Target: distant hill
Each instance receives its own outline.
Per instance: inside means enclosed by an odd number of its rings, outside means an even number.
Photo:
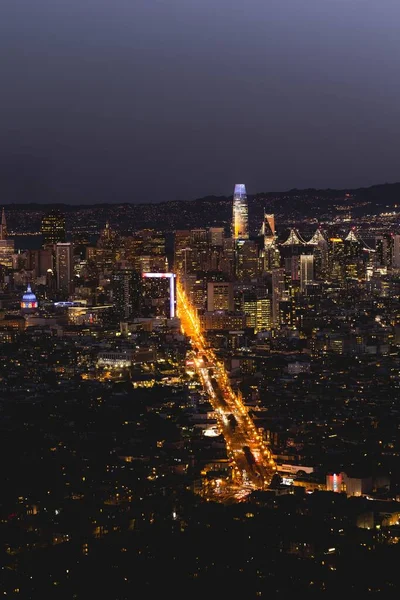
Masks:
[[[69,230],[89,226],[95,231],[107,221],[124,231],[148,227],[170,230],[210,226],[229,226],[232,213],[232,196],[207,196],[200,199],[163,202],[155,204],[135,204],[131,203],[115,204],[108,203],[84,205],[52,204],[5,204],[10,228],[19,231],[33,231],[39,229],[41,216],[53,208],[58,208],[66,213]],[[319,220],[328,220],[344,211],[348,212],[355,217],[389,211],[400,205],[400,183],[389,183],[363,188],[339,190],[333,189],[308,189],[300,190],[296,189],[280,192],[262,192],[248,196],[250,225],[254,232],[260,227],[264,210],[273,212],[281,223],[288,221],[299,221],[313,217]]]

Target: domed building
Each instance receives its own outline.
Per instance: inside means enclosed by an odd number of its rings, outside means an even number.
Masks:
[[[31,286],[32,285],[28,284],[27,289],[23,296],[21,300],[21,309],[24,313],[28,313],[33,311],[37,309],[38,307],[38,303],[36,295],[32,292]]]

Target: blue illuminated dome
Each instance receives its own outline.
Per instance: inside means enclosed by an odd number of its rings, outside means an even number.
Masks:
[[[38,306],[38,302],[35,294],[32,292],[30,284],[28,284],[27,289],[22,298],[21,303],[21,309],[27,310],[32,309],[36,309]]]

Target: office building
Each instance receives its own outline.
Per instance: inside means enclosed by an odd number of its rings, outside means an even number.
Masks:
[[[400,269],[400,234],[395,234],[393,237],[393,257],[392,264],[393,268],[398,269]]]
[[[300,281],[300,255],[295,254],[291,256],[284,259],[285,269],[286,274],[289,276],[291,281],[296,282]]]
[[[236,241],[236,254],[235,252],[236,266],[235,264],[237,278],[241,280],[256,278],[261,274],[262,267],[258,246],[254,240],[241,240]]]
[[[376,251],[375,255],[376,265],[379,267],[385,266],[389,268],[392,264],[393,251],[394,241],[394,237],[389,234],[382,234],[384,235],[377,236],[375,240],[375,247]]]
[[[113,271],[111,278],[112,301],[113,305],[113,313],[116,320],[124,321],[138,316],[140,311],[141,289],[142,279],[140,273],[130,268],[121,268]]]
[[[171,318],[175,317],[176,305],[176,277],[174,273],[168,273],[146,272],[142,274],[142,287],[141,310],[142,316],[147,317],[158,317]]]
[[[55,264],[56,274],[57,290],[65,296],[69,296],[72,290],[73,272],[73,248],[71,243],[57,243],[55,246]]]
[[[267,297],[257,299],[256,308],[256,327],[255,331],[257,332],[269,330],[273,327],[272,316],[272,304],[271,297],[269,296]]]
[[[66,239],[65,217],[59,210],[53,210],[42,218],[41,231],[43,238],[43,246],[52,245],[59,243],[64,243]]]
[[[201,329],[205,331],[208,330],[243,330],[246,326],[246,314],[230,313],[225,313],[217,311],[218,312],[205,312],[199,315]]]
[[[222,247],[224,242],[224,228],[222,227],[210,227],[208,230],[209,238],[209,242],[210,246],[215,247]]]
[[[248,212],[248,205],[245,184],[236,184],[234,189],[233,204],[232,237],[236,240],[247,240],[249,237]]]
[[[250,294],[245,295],[243,302],[243,311],[246,316],[246,325],[249,327],[254,329],[255,333],[261,331],[270,330],[272,327],[272,305],[271,298],[268,296],[262,298],[258,298],[256,294]]]
[[[273,243],[275,239],[275,219],[274,214],[270,214],[264,213],[263,223],[261,229],[261,234],[264,239],[264,247],[267,247]]]
[[[47,272],[54,269],[53,256],[52,250],[49,248],[45,248],[47,249],[29,250],[27,254],[27,269],[32,271],[33,278],[36,278],[46,276]]]
[[[307,290],[307,285],[311,284],[314,280],[314,255],[300,255],[300,288],[303,293]]]
[[[14,240],[8,238],[6,219],[4,208],[3,207],[0,226],[0,265],[5,267],[12,268],[13,262],[12,256],[14,253]]]
[[[8,236],[6,218],[5,214],[5,210],[3,207],[2,212],[0,227],[0,240],[6,240]]]
[[[207,311],[217,311],[219,310],[232,312],[234,309],[234,298],[233,283],[229,282],[207,282]]]
[[[346,265],[345,248],[343,239],[338,237],[333,237],[329,239],[328,247],[329,249],[328,263],[329,265],[329,278],[332,280],[344,281],[346,270]]]
[[[277,328],[280,323],[280,303],[283,298],[285,290],[285,270],[282,268],[272,269],[272,319],[273,327]]]

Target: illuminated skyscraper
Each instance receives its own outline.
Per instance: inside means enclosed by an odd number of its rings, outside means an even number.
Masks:
[[[130,268],[121,268],[113,271],[111,278],[111,284],[113,303],[113,309],[114,315],[117,320],[125,320],[139,316],[140,306],[141,284],[141,274]]]
[[[314,278],[314,255],[300,255],[300,283],[301,291],[305,292],[308,285],[313,282]]]
[[[222,310],[230,312],[234,312],[234,295],[233,282],[211,281],[207,285],[207,311],[211,311]]]
[[[7,239],[8,237],[6,221],[5,212],[3,207],[0,226],[0,264],[6,267],[12,267],[12,256],[14,252],[14,239]]]
[[[263,259],[263,269],[268,272],[270,272],[275,268],[279,268],[280,264],[280,253],[277,244],[275,226],[275,218],[273,214],[264,213],[263,221],[260,232],[260,235],[263,239],[263,248],[261,252],[261,255]]]
[[[71,292],[71,288],[73,279],[73,249],[71,243],[57,243],[55,247],[55,259],[57,283],[57,288],[64,296],[68,296]]]
[[[393,259],[392,264],[393,268],[398,269],[400,269],[400,235],[398,234],[397,234],[393,236]]]
[[[248,207],[246,189],[244,184],[236,184],[234,189],[233,204],[232,237],[236,240],[247,240],[249,237],[248,214]]]
[[[246,316],[246,325],[249,327],[254,328],[255,332],[263,331],[271,329],[272,325],[272,316],[271,297],[269,296],[257,298],[256,294],[247,294],[243,300],[243,311]]]
[[[65,217],[59,210],[53,210],[42,218],[41,230],[43,238],[43,246],[52,244],[61,243],[65,242],[66,237],[65,226]]]
[[[7,239],[7,226],[6,222],[5,211],[3,207],[2,212],[0,227],[0,240],[3,241]]]
[[[264,213],[264,217],[263,222],[261,229],[261,234],[264,238],[264,246],[266,247],[274,243],[275,239],[275,219],[274,214],[270,214]]]
[[[285,292],[285,270],[282,268],[272,269],[272,319],[274,327],[279,327],[280,321],[280,317],[279,304],[282,300]]]

